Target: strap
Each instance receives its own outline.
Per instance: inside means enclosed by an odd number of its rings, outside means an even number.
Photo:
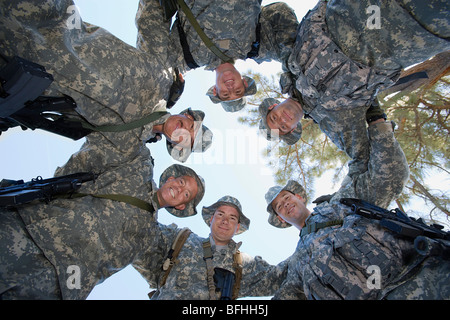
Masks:
[[[153,214],[155,211],[153,205],[147,202],[137,198],[128,195],[118,194],[89,194],[79,193],[75,193],[71,195],[71,198],[78,197],[91,196],[93,197],[107,199],[121,202],[130,204],[141,209],[149,212]]]
[[[95,126],[91,124],[85,120],[70,120],[73,121],[80,121],[83,128],[101,132],[121,132],[130,130],[138,128],[157,120],[169,112],[163,111],[158,111],[150,114],[140,119],[131,122],[118,125],[111,125]]]
[[[203,258],[206,263],[207,273],[207,279],[208,287],[210,298],[210,300],[217,300],[216,297],[215,290],[216,288],[214,282],[214,268],[212,264],[212,257],[213,257],[211,245],[209,238],[208,238],[204,240],[202,245],[203,247],[204,258]]]
[[[324,222],[315,222],[308,224],[304,227],[302,229],[300,233],[301,238],[302,237],[308,234],[313,233],[319,230],[320,229],[332,226],[338,225],[342,225],[343,221],[342,219],[338,219],[336,220],[332,220]]]
[[[192,231],[188,228],[182,228],[184,229],[180,230],[175,239],[170,250],[169,250],[166,261],[164,262],[163,269],[165,272],[162,278],[160,283],[160,287],[162,287],[165,283],[171,270],[176,263],[177,262],[176,258],[177,258],[185,242],[191,233]]]
[[[199,67],[200,67],[195,61],[191,53],[187,39],[184,31],[181,25],[181,23],[178,13],[177,16],[175,23],[177,27],[181,46],[182,46],[183,54],[186,63],[191,69],[195,69]]]
[[[194,29],[208,48],[209,49],[219,58],[224,62],[230,62],[230,64],[233,60],[221,51],[208,37],[204,32],[199,24],[195,18],[191,10],[190,9],[183,0],[177,0],[177,2],[181,9],[184,13]]]
[[[234,255],[234,260],[233,267],[235,271],[235,282],[233,288],[232,294],[232,298],[233,300],[237,299],[239,295],[240,285],[242,277],[243,266],[242,263],[242,258],[241,254],[239,250],[238,249]]]

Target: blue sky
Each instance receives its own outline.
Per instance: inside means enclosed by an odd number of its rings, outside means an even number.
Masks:
[[[198,208],[199,213],[203,206],[209,206],[226,194],[240,199],[244,214],[251,219],[250,230],[234,239],[243,242],[241,250],[253,256],[258,255],[274,265],[292,254],[298,241],[298,230],[293,228],[282,230],[270,226],[267,222],[266,202],[263,195],[274,183],[270,168],[266,167],[266,161],[260,156],[267,143],[264,139],[258,136],[256,128],[249,128],[238,123],[237,119],[242,113],[227,113],[218,105],[214,105],[205,94],[214,81],[214,72],[199,70],[191,71],[185,76],[186,86],[182,99],[171,109],[171,113],[177,113],[188,107],[202,110],[206,113],[205,123],[214,133],[214,141],[212,147],[203,154],[193,154],[186,163],[206,180],[206,193]],[[75,141],[38,130],[34,131],[23,131],[17,128],[0,135],[0,178],[21,179],[28,180],[39,175],[45,178],[53,176],[56,167],[64,164],[72,153],[78,151],[83,141]],[[75,0],[84,21],[103,27],[133,47],[136,40],[136,29],[134,21],[138,0]],[[148,299],[147,294],[150,290],[145,280],[132,267],[127,267],[99,285],[92,291],[88,299]],[[209,229],[203,221],[200,213],[195,216],[181,219],[173,217],[164,209],[159,212],[159,221],[166,224],[174,223],[182,227],[186,226],[199,235],[206,237],[209,233]],[[155,160],[155,170],[154,175],[156,182],[165,168],[176,162],[168,155],[164,141],[154,144],[148,145]],[[268,75],[280,71],[280,64],[275,62],[258,65],[250,61],[236,63],[240,71],[251,69]],[[299,21],[316,4],[317,0],[300,1],[292,0],[285,2],[295,9]],[[315,197],[336,191],[339,186],[331,185],[329,176],[324,176],[315,184]],[[275,1],[263,1],[264,6]]]

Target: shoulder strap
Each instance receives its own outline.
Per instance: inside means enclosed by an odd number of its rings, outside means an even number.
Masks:
[[[157,111],[137,120],[131,122],[118,125],[111,125],[95,126],[91,124],[85,120],[69,120],[72,121],[81,122],[82,127],[93,131],[106,132],[121,132],[130,130],[138,128],[157,120],[169,112],[163,111]]]
[[[78,193],[74,193],[70,195],[70,198],[78,198],[87,196],[91,196],[96,198],[100,198],[112,200],[127,203],[131,205],[135,206],[143,210],[153,213],[155,212],[155,209],[152,204],[138,198],[133,197],[128,195],[120,194],[92,194]]]
[[[160,288],[164,285],[170,272],[173,267],[177,262],[177,258],[185,242],[191,233],[192,231],[188,228],[184,228],[179,231],[173,243],[171,248],[168,253],[167,257],[164,263],[162,268],[165,272],[160,282]]]
[[[233,267],[235,271],[235,283],[233,287],[232,295],[232,299],[234,300],[238,298],[242,276],[243,267],[242,260],[242,256],[239,250],[238,249],[234,255],[234,260]]]
[[[208,238],[203,241],[203,247],[204,259],[206,264],[207,272],[207,279],[208,287],[210,298],[210,300],[216,300],[216,296],[215,291],[216,288],[214,282],[214,268],[212,262],[212,257],[213,257],[210,240]]]

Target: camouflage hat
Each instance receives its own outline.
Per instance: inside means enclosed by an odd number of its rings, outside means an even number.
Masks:
[[[235,198],[231,196],[225,196],[221,198],[216,202],[212,205],[208,207],[203,207],[202,212],[202,216],[206,224],[210,226],[211,219],[215,212],[217,208],[223,205],[234,207],[239,213],[239,221],[240,225],[239,229],[236,234],[237,235],[242,233],[248,230],[250,225],[250,221],[242,212],[241,205],[239,201]]]
[[[189,108],[179,113],[181,115],[188,114],[192,116],[195,122],[199,124],[201,123],[201,130],[199,130],[200,126],[199,125],[194,129],[195,134],[194,143],[191,150],[184,148],[179,149],[173,146],[175,145],[166,139],[166,146],[169,153],[174,159],[184,163],[188,158],[192,152],[204,152],[211,146],[212,142],[213,135],[212,131],[202,124],[203,120],[205,116],[204,112],[197,110],[192,110]]]
[[[217,95],[214,95],[214,90],[215,86],[213,86],[207,91],[206,95],[210,97],[211,101],[216,104],[220,102],[223,108],[226,112],[236,112],[241,110],[246,104],[246,100],[245,96],[249,95],[253,95],[257,92],[257,88],[256,83],[253,79],[247,76],[243,76],[243,79],[245,79],[248,85],[246,89],[243,97],[237,99],[225,101],[221,100]]]
[[[193,177],[196,181],[198,188],[197,194],[193,200],[186,204],[185,210],[179,210],[172,207],[166,207],[165,209],[170,213],[175,216],[180,217],[188,217],[197,214],[196,206],[197,206],[203,197],[205,192],[205,181],[201,176],[197,175],[195,171],[188,167],[178,164],[174,164],[169,167],[161,174],[159,184],[160,188],[165,184],[170,177],[177,178],[183,176],[188,176]]]
[[[268,222],[272,225],[279,228],[286,228],[292,225],[286,222],[282,222],[278,219],[277,214],[272,207],[272,203],[275,199],[281,192],[285,190],[290,192],[294,194],[299,194],[306,201],[307,198],[305,189],[297,182],[293,180],[289,180],[284,188],[280,186],[275,186],[270,188],[265,195],[265,197],[267,204],[267,211],[269,214]]]
[[[269,112],[269,107],[275,104],[280,104],[280,101],[273,98],[265,98],[259,107],[259,112],[262,118],[260,122],[259,127],[260,131],[266,139],[270,141],[272,138],[271,131],[272,131],[269,127],[267,123],[267,116]],[[302,126],[300,121],[299,121],[296,128],[292,132],[285,135],[279,135],[280,139],[285,142],[289,145],[293,145],[300,139],[302,132]]]

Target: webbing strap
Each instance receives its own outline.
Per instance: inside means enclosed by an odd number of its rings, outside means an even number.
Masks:
[[[91,124],[85,120],[70,120],[73,121],[79,121],[83,128],[101,132],[121,132],[130,130],[138,128],[157,120],[168,113],[164,111],[157,111],[137,120],[131,122],[118,125],[111,125],[95,126]]]
[[[141,209],[149,212],[153,214],[155,211],[153,205],[145,201],[128,195],[118,194],[91,194],[79,193],[75,193],[70,196],[73,197],[80,197],[89,196],[117,201],[130,204],[137,207]]]
[[[191,10],[190,9],[183,0],[177,0],[178,4],[197,33],[208,48],[210,50],[219,58],[224,62],[230,62],[230,64],[233,60],[221,51],[208,37],[204,32],[199,24],[195,18]]]
[[[324,222],[315,222],[308,224],[304,227],[301,229],[300,236],[302,237],[308,234],[313,233],[319,230],[320,229],[332,226],[338,225],[342,225],[343,221],[342,219],[335,219],[337,220],[332,220]]]
[[[216,288],[214,282],[214,268],[212,264],[212,257],[213,257],[211,245],[209,238],[203,241],[203,248],[204,258],[203,258],[206,263],[207,273],[207,280],[210,299],[211,300],[216,300],[216,296],[215,291]]]

